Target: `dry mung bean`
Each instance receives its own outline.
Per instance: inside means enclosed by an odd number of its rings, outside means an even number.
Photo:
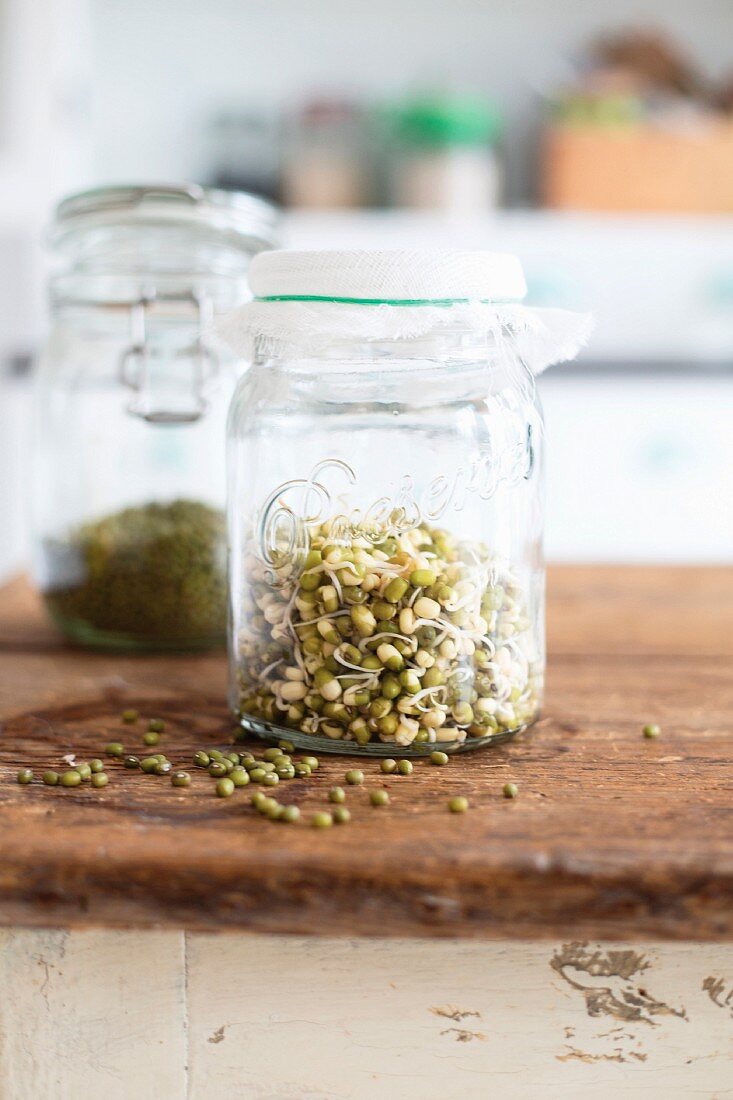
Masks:
[[[469,802],[467,798],[463,796],[454,796],[449,800],[448,805],[450,812],[455,813],[463,813],[467,811],[469,807]]]

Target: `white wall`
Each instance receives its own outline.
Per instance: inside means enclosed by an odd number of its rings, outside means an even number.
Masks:
[[[727,0],[596,0],[288,0],[93,0],[96,175],[105,180],[198,177],[206,166],[200,133],[208,115],[223,105],[245,106],[294,102],[310,91],[345,91],[376,100],[436,80],[453,87],[483,90],[498,95],[509,122],[506,149],[509,191],[517,198],[526,198],[530,187],[537,90],[553,87],[565,70],[565,60],[600,30],[632,24],[663,25],[715,74],[733,68],[733,2]]]
[[[616,377],[590,372],[581,376],[551,369],[538,384],[545,413],[547,440],[547,497],[546,550],[550,561],[733,562],[733,373],[699,377],[660,373]]]
[[[0,374],[5,355],[28,351],[41,329],[45,303],[43,233],[49,221],[52,207],[59,195],[77,187],[90,176],[89,4],[90,0],[4,0],[0,5],[0,304]]]

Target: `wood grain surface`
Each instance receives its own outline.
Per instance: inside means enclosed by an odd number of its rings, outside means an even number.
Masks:
[[[544,718],[531,732],[509,744],[456,758],[444,769],[419,762],[410,778],[383,777],[375,763],[365,763],[366,784],[349,790],[350,826],[316,831],[305,823],[349,765],[348,758],[324,758],[314,778],[287,783],[287,799],[301,806],[306,821],[296,826],[276,825],[254,814],[246,788],[220,801],[208,776],[189,767],[194,748],[229,743],[224,654],[154,658],[83,653],[63,645],[45,622],[37,600],[22,580],[0,591],[0,924],[21,926],[156,926],[354,935],[731,939],[733,932],[733,569],[565,567],[550,572],[548,697]],[[18,766],[59,767],[68,752],[89,759],[110,739],[121,739],[129,751],[142,751],[143,724],[124,727],[118,714],[127,705],[168,722],[159,748],[194,775],[193,787],[179,792],[168,781],[110,764],[108,788],[67,790],[15,783]],[[462,817],[448,814],[446,800],[457,793],[469,795],[472,809]],[[391,807],[374,810],[367,797],[374,785],[389,788]],[[665,731],[657,742],[642,739],[641,726],[658,721]],[[501,786],[510,779],[521,787],[516,801],[503,800]]]

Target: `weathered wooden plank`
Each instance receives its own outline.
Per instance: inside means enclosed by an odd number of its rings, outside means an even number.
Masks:
[[[27,591],[16,585],[0,599],[0,905],[0,924],[155,925],[329,934],[552,937],[571,927],[583,936],[718,939],[733,937],[733,569],[564,569],[552,572],[550,609],[550,673],[546,717],[531,733],[512,744],[455,759],[443,770],[420,763],[411,779],[384,777],[366,763],[367,786],[349,792],[352,826],[327,832],[275,826],[253,814],[246,789],[227,801],[216,800],[209,778],[197,773],[191,790],[180,793],[166,781],[110,766],[111,783],[104,791],[20,787],[13,781],[18,765],[56,766],[65,752],[94,756],[108,739],[122,739],[132,751],[141,750],[140,734],[119,722],[123,704],[163,715],[169,728],[161,745],[177,763],[189,763],[194,748],[228,739],[223,655],[143,658],[78,653],[54,643]],[[308,812],[323,805],[328,786],[342,778],[347,763],[332,757],[311,780],[290,783],[287,796]],[[390,811],[372,810],[366,790],[377,783],[390,788]],[[450,793],[468,793],[473,808],[462,818],[445,810]],[[663,723],[665,735],[656,743],[641,739],[641,726],[650,719]],[[507,779],[520,783],[521,797],[510,804],[500,794]]]
[[[187,934],[166,933],[49,931],[0,932],[0,1097],[4,1100],[77,1100],[82,1097],[179,1100],[371,1100],[376,1094],[383,1100],[482,1100],[498,1091],[505,1100],[582,1100],[612,1096],[627,1100],[723,1097],[730,1094],[730,1054],[733,1037],[733,946],[551,942],[511,943]]]
[[[587,1100],[593,1098],[688,1100],[692,1097],[722,1097],[730,1094],[730,1055],[733,1038],[733,949],[687,945],[505,944],[455,942],[334,940],[258,936],[254,938],[187,936],[190,1100],[221,1100],[225,1097],[332,1100],[443,1100],[447,1097],[476,1100],[499,1094],[505,1100]]]
[[[187,1089],[187,1050],[184,949],[183,933],[74,931],[0,931],[0,1096],[5,1100],[77,1100],[90,1097],[118,1100],[158,1096],[164,1100],[184,1100]]]

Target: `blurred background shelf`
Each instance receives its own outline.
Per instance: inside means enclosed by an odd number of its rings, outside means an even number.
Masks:
[[[547,547],[551,560],[730,561],[733,549],[733,214],[602,213],[586,207],[621,200],[622,182],[662,210],[673,192],[684,207],[674,161],[647,156],[646,131],[681,135],[678,145],[703,149],[709,127],[733,131],[733,5],[727,0],[619,0],[610,9],[600,0],[567,0],[563,3],[467,0],[353,0],[209,0],[6,0],[0,11],[8,58],[0,77],[0,578],[27,563],[26,501],[31,444],[29,367],[45,329],[43,232],[55,202],[67,192],[110,182],[183,180],[244,185],[302,205],[283,215],[282,243],[297,247],[458,247],[516,251],[526,268],[532,303],[593,311],[597,323],[593,339],[577,363],[551,370],[539,383],[551,439]],[[554,130],[582,156],[573,160],[574,210],[540,209],[548,193],[544,137]],[[622,167],[627,176],[643,160],[645,179],[624,179],[598,199],[598,165],[588,148],[638,150]],[[733,182],[714,181],[721,212],[733,209]],[[449,208],[418,211],[395,207],[410,198]],[[343,209],[312,209],[330,194]]]
[[[284,242],[291,247],[324,247],[389,248],[398,243],[406,247],[488,248],[517,253],[522,258],[529,286],[529,299],[535,304],[593,311],[597,322],[593,340],[581,361],[624,367],[646,365],[733,366],[733,216],[705,217],[579,214],[537,210],[510,210],[476,218],[453,218],[435,214],[396,211],[288,212],[283,225]]]

